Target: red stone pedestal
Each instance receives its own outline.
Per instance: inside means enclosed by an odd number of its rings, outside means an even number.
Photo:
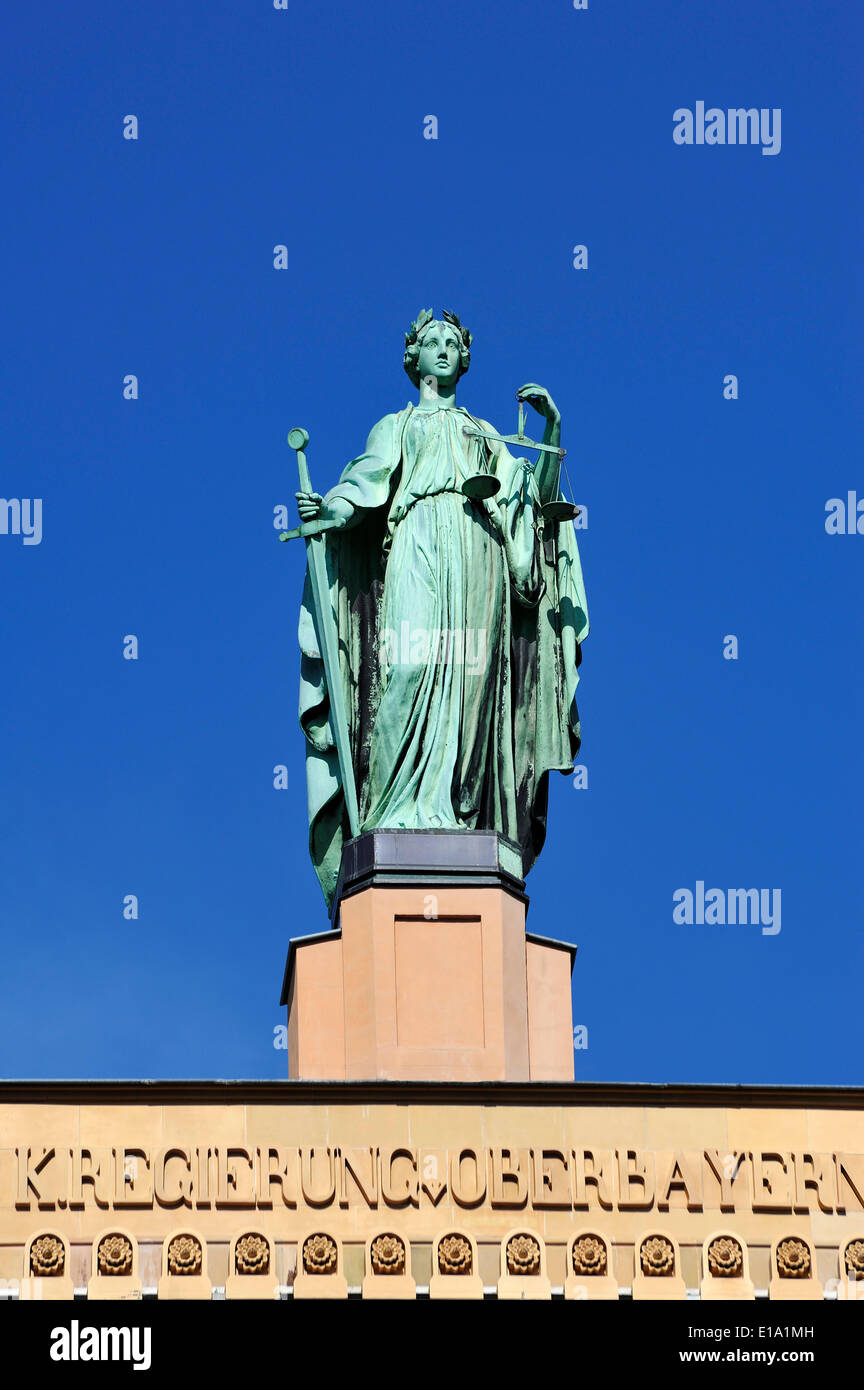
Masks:
[[[474,1081],[574,1080],[570,978],[575,947],[525,933],[526,904],[521,882],[495,862],[459,866],[416,863],[423,845],[409,836],[410,862],[405,861],[403,834],[378,834],[377,859],[362,872],[344,874],[334,927],[325,933],[291,942],[282,1001],[288,1005],[289,1074],[295,1079],[360,1079]],[[481,836],[469,846],[478,860],[489,849],[500,859],[499,836]],[[447,848],[429,832],[438,856]]]

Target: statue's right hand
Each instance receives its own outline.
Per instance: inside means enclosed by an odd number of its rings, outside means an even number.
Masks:
[[[315,492],[298,491],[295,495],[297,499],[298,511],[302,523],[315,520],[319,516],[323,501],[323,496]]]

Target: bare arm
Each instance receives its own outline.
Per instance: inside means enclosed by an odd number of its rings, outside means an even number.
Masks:
[[[535,383],[526,383],[517,394],[518,399],[525,400],[546,418],[542,442],[560,448],[561,430],[561,416],[548,391]],[[544,452],[540,455],[534,474],[540,500],[544,504],[558,499],[560,492],[560,459],[557,454]]]

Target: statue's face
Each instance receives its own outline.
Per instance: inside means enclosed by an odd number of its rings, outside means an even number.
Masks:
[[[440,386],[451,386],[458,378],[460,371],[460,345],[457,333],[450,325],[444,322],[433,321],[429,326],[420,343],[418,362],[418,367],[420,378],[434,377]]]

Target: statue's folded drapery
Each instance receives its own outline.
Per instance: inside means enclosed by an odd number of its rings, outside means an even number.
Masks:
[[[589,627],[575,531],[570,523],[539,529],[540,509],[532,474],[500,444],[465,438],[466,423],[490,432],[492,427],[461,409],[423,411],[409,406],[374,426],[363,454],[351,461],[325,499],[346,498],[357,509],[354,526],[326,532],[326,555],[362,827],[497,829],[520,844],[526,874],[545,839],[549,770],[571,771],[580,736],[575,697],[581,644]],[[332,901],[348,827],[307,574],[299,627],[301,654],[300,721],[305,737],[311,856],[328,904]],[[460,491],[465,477],[487,466],[502,484],[495,498],[472,503]]]

